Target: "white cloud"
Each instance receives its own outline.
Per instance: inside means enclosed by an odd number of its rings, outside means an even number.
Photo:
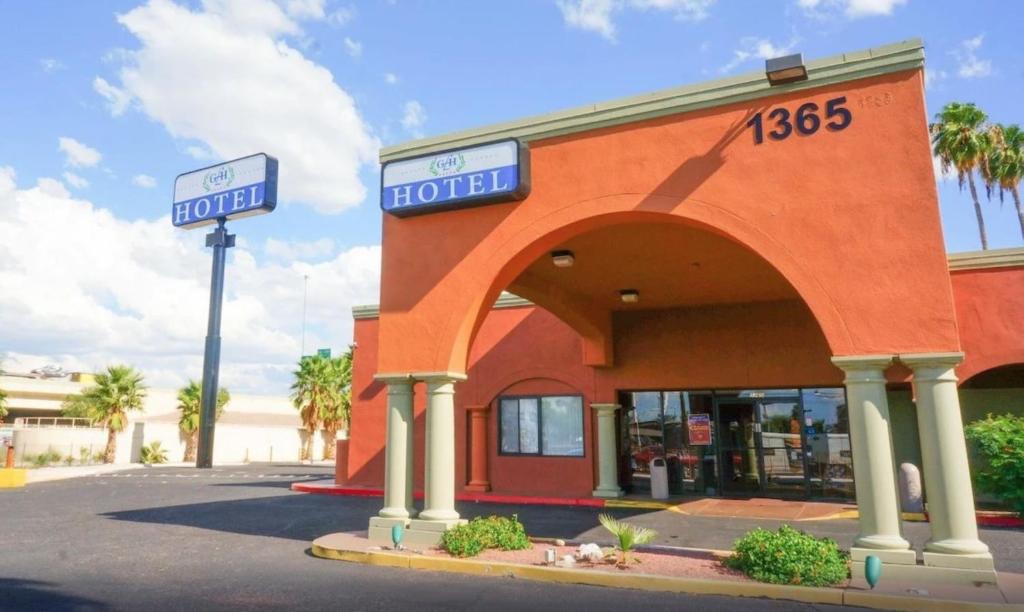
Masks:
[[[325,0],[288,0],[285,6],[287,14],[298,19],[312,19],[317,20],[325,18]]]
[[[40,65],[44,72],[50,73],[67,68],[63,63],[56,59],[50,58],[45,58],[40,60]]]
[[[336,248],[334,241],[328,238],[323,238],[313,241],[306,241],[290,242],[267,237],[264,247],[266,255],[276,258],[286,260],[300,259],[304,260],[319,259],[333,254]]]
[[[144,188],[152,188],[156,187],[157,183],[155,178],[151,176],[144,174],[138,174],[133,177],[131,181],[136,186]]]
[[[795,37],[783,45],[778,45],[767,39],[752,37],[745,37],[739,41],[739,48],[733,51],[733,60],[721,67],[720,72],[728,72],[751,59],[760,59],[765,60],[786,55],[792,52],[799,40]]]
[[[398,80],[399,80],[397,75],[389,72],[384,74],[384,79],[386,83],[392,85],[397,84]]]
[[[65,171],[62,175],[64,179],[68,184],[77,189],[82,189],[88,187],[90,183],[87,179],[69,171]]]
[[[855,18],[887,15],[891,15],[896,7],[906,4],[907,0],[798,0],[798,5],[808,11],[811,15],[824,16],[831,12],[838,11],[849,18]]]
[[[111,114],[114,116],[118,116],[122,114],[131,102],[131,95],[119,88],[112,85],[103,78],[96,77],[93,82],[93,89],[100,95],[107,100]]]
[[[962,41],[957,49],[950,53],[957,59],[958,65],[957,75],[962,78],[980,78],[992,75],[992,64],[990,60],[978,58],[977,53],[984,41],[984,34],[980,34],[972,38]]]
[[[113,363],[129,363],[141,368],[152,386],[173,386],[200,375],[208,304],[210,253],[203,245],[205,232],[173,229],[169,218],[127,221],[87,201],[71,197],[59,181],[42,178],[34,188],[17,189],[13,169],[0,167],[0,272],[0,286],[19,288],[0,299],[0,320],[6,321],[3,346],[5,363],[56,363],[70,370],[97,370]],[[378,301],[380,246],[355,246],[317,264],[296,260],[261,265],[250,251],[241,246],[232,249],[228,262],[222,334],[223,340],[222,383],[236,391],[285,393],[291,369],[300,351],[303,275],[309,274],[307,346],[345,347],[351,340],[351,320],[347,314],[352,305]]]
[[[349,4],[348,6],[340,7],[332,12],[327,18],[327,22],[334,27],[343,27],[352,21],[357,16],[357,11],[355,7]]]
[[[426,112],[421,103],[415,100],[410,100],[405,103],[401,123],[404,128],[418,137],[421,137],[420,129],[427,120]]]
[[[929,88],[948,77],[948,73],[945,71],[937,69],[926,68],[924,73],[925,81],[925,86]]]
[[[595,32],[613,43],[616,39],[616,29],[613,19],[614,14],[629,9],[644,11],[648,10],[674,13],[676,19],[692,21],[698,21],[707,17],[710,8],[717,0],[555,0],[565,23],[571,27]]]
[[[363,47],[361,43],[346,36],[343,41],[346,51],[351,57],[357,58],[362,55]]]
[[[191,145],[185,148],[186,155],[187,154],[195,159],[204,161],[207,160],[212,160],[214,157],[213,153],[201,146]]]
[[[61,137],[57,140],[59,144],[58,151],[65,153],[65,164],[74,167],[94,167],[101,161],[102,157],[100,152],[70,137]]]
[[[368,192],[359,175],[360,168],[375,165],[379,142],[361,116],[352,97],[336,83],[330,71],[313,62],[281,38],[302,32],[295,19],[309,10],[286,4],[288,12],[269,0],[203,0],[201,11],[192,11],[169,0],[154,0],[117,18],[139,40],[140,48],[129,52],[119,72],[117,88],[125,93],[143,113],[160,123],[176,138],[201,142],[217,159],[232,159],[263,150],[280,159],[280,199],[302,202],[323,213],[336,213],[360,203]],[[197,86],[197,75],[201,75],[202,86]]]

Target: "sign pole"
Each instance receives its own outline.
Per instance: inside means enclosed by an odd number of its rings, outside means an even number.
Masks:
[[[206,246],[213,248],[208,328],[205,345],[202,386],[199,436],[196,468],[212,468],[212,461],[217,399],[221,341],[220,334],[225,267],[226,249],[235,246],[235,235],[226,233],[226,217],[217,217],[217,229],[206,236]]]

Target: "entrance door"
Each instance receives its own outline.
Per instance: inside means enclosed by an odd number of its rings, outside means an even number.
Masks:
[[[751,495],[760,494],[762,487],[762,469],[760,459],[756,403],[748,400],[722,398],[717,403],[716,429],[719,433],[719,461],[721,480],[721,490],[724,495]]]

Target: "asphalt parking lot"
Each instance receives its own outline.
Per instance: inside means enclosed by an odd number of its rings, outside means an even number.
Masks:
[[[186,468],[154,468],[30,485],[22,489],[0,491],[5,540],[0,557],[0,610],[90,610],[169,609],[211,610],[321,608],[342,606],[347,610],[518,610],[522,609],[605,610],[676,610],[683,606],[699,606],[705,610],[792,610],[829,609],[775,601],[662,594],[378,568],[316,559],[307,552],[312,539],[329,532],[363,529],[379,508],[380,499],[312,495],[290,492],[291,482],[330,477],[330,467],[249,465],[202,471]],[[614,513],[659,530],[661,543],[727,549],[735,538],[756,525],[774,527],[777,522],[685,517],[672,512],[629,509]],[[518,513],[531,535],[604,540],[595,509],[567,507],[518,507],[483,504],[459,504],[463,516]],[[981,537],[993,547],[999,570],[1024,572],[1024,532],[985,530]],[[820,521],[800,524],[801,528],[847,542],[857,530],[855,521]],[[927,536],[927,525],[907,523],[908,533],[918,547]]]

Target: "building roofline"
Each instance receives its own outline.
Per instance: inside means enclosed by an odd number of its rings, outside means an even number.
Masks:
[[[950,254],[948,258],[950,271],[956,271],[993,268],[1024,266],[1024,247],[1007,248],[965,252]]]
[[[1009,267],[1024,267],[1024,247],[1009,248],[953,253],[948,255],[948,262],[949,270],[953,272],[957,271]],[[494,304],[493,309],[499,309],[525,307],[534,306],[533,302],[510,293],[504,291]],[[379,317],[379,304],[352,306],[353,319],[373,319]]]
[[[808,80],[785,85],[771,86],[762,71],[589,105],[402,143],[382,148],[379,155],[381,163],[507,138],[517,138],[526,142],[587,131],[664,116],[719,106],[896,72],[924,68],[924,53],[922,40],[916,38],[901,42],[806,62]]]

